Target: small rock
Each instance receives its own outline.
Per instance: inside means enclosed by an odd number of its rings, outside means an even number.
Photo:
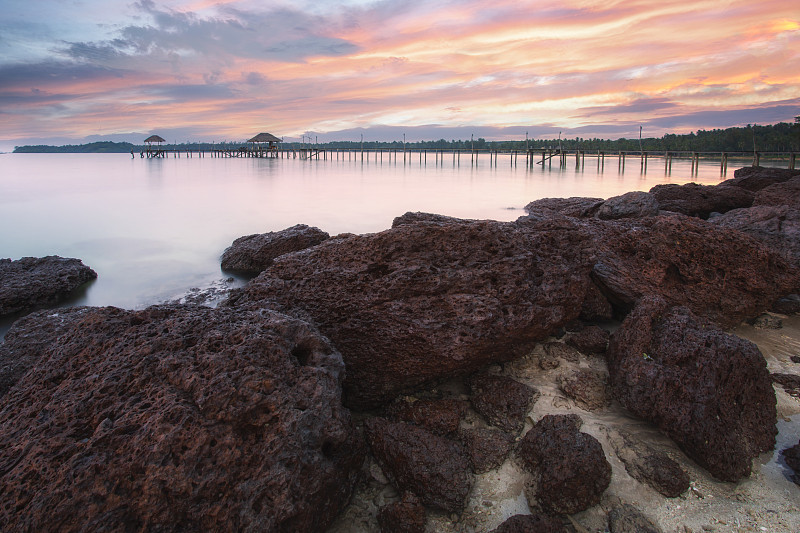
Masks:
[[[589,355],[592,354],[604,354],[607,348],[609,339],[609,333],[596,325],[592,325],[587,327],[579,333],[567,337],[566,343],[575,348],[582,353]]]
[[[794,363],[800,363],[800,356],[790,356],[790,360]]]
[[[566,533],[569,531],[558,518],[545,515],[525,515],[520,514],[511,516],[490,533]]]
[[[380,509],[377,517],[382,533],[424,533],[426,521],[426,512],[424,507],[416,496],[410,492],[405,492],[401,501],[387,505]]]
[[[453,434],[458,430],[460,421],[468,408],[469,404],[465,401],[454,399],[411,399],[403,396],[391,404],[386,410],[389,417],[412,423],[425,428],[439,435],[445,436]]]
[[[310,227],[303,224],[299,224],[277,232],[249,235],[235,239],[231,246],[224,251],[221,262],[222,269],[226,271],[257,274],[271,266],[275,258],[285,254],[306,249],[329,239],[329,234],[315,227]]]
[[[783,327],[782,320],[769,314],[765,313],[756,318],[752,321],[752,325],[756,328],[761,329],[779,329]]]
[[[473,375],[468,382],[472,393],[471,400],[473,407],[493,425],[503,430],[516,435],[523,429],[525,417],[531,406],[540,395],[538,391],[509,377],[489,374],[484,372]]]
[[[568,362],[578,363],[580,359],[580,353],[573,347],[561,342],[548,342],[543,345],[545,354],[551,359],[561,359]]]
[[[511,449],[514,439],[511,435],[503,431],[484,428],[473,428],[460,431],[460,437],[469,455],[473,470],[477,474],[484,473],[502,465]]]
[[[582,407],[587,410],[592,411],[600,410],[611,404],[611,390],[608,384],[606,376],[587,369],[579,369],[569,375],[561,377],[559,385],[561,390],[568,396],[574,400]]]
[[[611,510],[608,516],[609,520],[609,528],[611,533],[663,533],[662,529],[649,520],[641,511],[629,504],[623,504]]]

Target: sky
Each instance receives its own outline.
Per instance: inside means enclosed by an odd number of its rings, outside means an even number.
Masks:
[[[297,0],[166,0],[3,0],[0,16],[0,150],[23,144],[62,144],[103,140],[140,142],[154,132],[171,142],[243,140],[264,131],[285,139],[344,140],[421,140],[483,138],[490,140],[567,137],[634,138],[642,127],[645,137],[743,125],[791,122],[800,114],[800,8],[795,0],[627,0],[445,0],[441,1]]]

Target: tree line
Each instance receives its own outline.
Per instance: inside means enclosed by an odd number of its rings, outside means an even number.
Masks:
[[[659,138],[628,139],[624,138],[613,140],[593,138],[509,140],[503,141],[488,141],[483,138],[464,140],[440,140],[405,142],[401,141],[383,142],[337,141],[314,143],[286,142],[280,146],[285,149],[314,148],[329,150],[404,150],[512,150],[561,148],[565,150],[608,151],[683,151],[706,152],[785,152],[800,151],[800,115],[791,123],[780,123],[769,125],[750,125],[723,129],[701,130],[687,134],[667,134]],[[136,145],[126,142],[94,142],[89,144],[57,146],[40,145],[18,146],[13,153],[128,153],[132,151],[138,153],[149,148],[144,145]],[[245,142],[225,142],[221,143],[196,143],[164,144],[161,148],[183,150],[237,149],[249,145]]]

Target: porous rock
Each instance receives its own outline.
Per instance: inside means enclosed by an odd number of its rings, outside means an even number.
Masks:
[[[565,216],[580,218],[588,218],[594,216],[605,201],[601,198],[575,197],[569,198],[545,198],[534,201],[528,204],[524,207],[525,211],[531,214],[550,211],[558,213]]]
[[[646,516],[641,511],[630,504],[624,503],[611,510],[608,515],[609,525],[609,529],[611,533],[663,533],[663,530],[655,524]]]
[[[97,273],[77,259],[54,256],[40,257],[24,257],[18,260],[0,259],[0,318],[15,314],[28,312],[38,308],[54,306],[70,297],[74,291],[86,283],[97,278]]]
[[[570,514],[582,511],[599,503],[603,493],[610,484],[612,469],[606,458],[601,445],[593,436],[579,431],[582,421],[577,415],[546,415],[529,430],[520,442],[518,454],[524,468],[536,476],[535,498],[546,510],[557,513]]]
[[[463,508],[472,483],[469,461],[461,445],[454,441],[434,434],[422,428],[402,422],[391,422],[378,416],[365,420],[366,436],[373,454],[383,470],[388,475],[399,490],[414,492],[423,504],[451,512],[460,512]]]
[[[722,228],[699,219],[675,215],[618,221],[597,226],[593,222],[585,221],[597,233],[598,253],[591,275],[595,283],[618,309],[628,312],[643,295],[658,295],[673,304],[686,306],[696,314],[710,319],[724,327],[734,327],[742,321],[766,310],[780,297],[797,292],[796,287],[800,286],[800,270],[777,253],[738,231]]]
[[[641,191],[632,191],[625,194],[607,199],[600,207],[597,211],[596,217],[603,220],[614,220],[628,218],[637,218],[655,216],[659,214],[659,202],[654,194]]]
[[[800,397],[800,375],[784,373],[772,373],[771,376],[772,381],[779,384],[783,388],[786,393],[796,397]]]
[[[753,193],[743,188],[725,185],[701,185],[694,182],[681,185],[675,184],[661,184],[653,187],[650,192],[657,200],[658,204],[662,210],[676,212],[689,216],[707,219],[712,212],[723,213],[733,209],[751,207],[754,197]]]
[[[716,477],[725,481],[736,481],[749,474],[752,458],[774,447],[776,432],[776,400],[764,357],[753,343],[726,333],[710,321],[696,316],[685,307],[676,307],[657,297],[648,297],[643,299],[612,336],[606,356],[614,394],[621,404],[637,416],[653,422],[687,454]]]
[[[663,452],[655,449],[646,443],[621,430],[613,430],[605,428],[606,435],[618,458],[624,463],[626,470],[634,479],[647,484],[666,497],[672,498],[677,497],[689,489],[690,480],[688,475],[679,464]]]
[[[306,323],[265,309],[260,313],[192,307],[168,306],[135,311],[101,308],[83,310],[68,331],[61,330],[57,343],[43,349],[35,370],[27,372],[0,402],[0,522],[5,530],[57,531],[151,530],[156,531],[323,531],[349,499],[363,461],[364,448],[341,402],[342,359],[329,342]]]
[[[800,174],[797,176],[784,182],[771,185],[757,192],[754,199],[753,206],[769,205],[772,206],[788,206],[796,209],[800,208]]]
[[[789,315],[800,313],[800,295],[795,294],[791,294],[777,300],[773,305],[771,310],[777,313]]]
[[[471,393],[470,400],[475,410],[479,413],[491,424],[516,436],[523,428],[526,416],[531,406],[539,396],[539,392],[532,388],[509,377],[490,374],[486,372],[480,372],[470,377],[469,382]]]
[[[785,449],[781,451],[781,455],[786,463],[794,472],[792,479],[796,484],[800,485],[800,440],[797,445]]]
[[[603,409],[611,403],[611,391],[605,375],[586,369],[578,369],[567,375],[561,377],[559,384],[560,388],[566,395],[574,400],[583,408],[590,411],[594,411]]]
[[[576,363],[580,361],[580,352],[574,347],[561,342],[551,341],[544,344],[543,347],[545,353],[549,358]]]
[[[459,436],[466,449],[472,465],[473,472],[477,474],[485,473],[502,465],[511,449],[515,437],[503,431],[487,428],[467,428],[460,431]]]
[[[740,231],[760,242],[772,250],[780,254],[795,266],[800,265],[800,210],[786,205],[759,205],[746,209],[736,209],[714,218],[710,221],[718,227]]]
[[[582,353],[588,355],[605,353],[608,343],[609,333],[598,326],[594,325],[590,325],[579,332],[568,336],[564,341],[569,345],[575,348]]]
[[[800,170],[783,169],[757,166],[738,168],[734,173],[734,178],[722,182],[718,185],[725,186],[734,186],[742,188],[755,193],[771,185],[778,183],[782,183],[796,176],[800,175]]]
[[[221,261],[222,270],[252,274],[257,274],[270,266],[275,258],[285,254],[302,250],[316,245],[328,239],[329,234],[315,227],[310,227],[302,223],[280,231],[249,235],[238,238],[224,251]]]
[[[461,400],[448,398],[444,399],[413,399],[405,397],[397,400],[387,407],[386,412],[388,417],[412,423],[425,428],[434,433],[445,436],[452,434],[458,431],[460,421],[468,408],[468,402]]]
[[[563,523],[559,518],[545,515],[526,515],[518,514],[510,517],[490,533],[566,533],[571,530],[564,527]]]
[[[348,371],[345,382],[346,404],[361,408],[372,408],[422,384],[473,372],[489,363],[512,360],[529,352],[533,345],[579,315],[589,282],[590,254],[586,251],[590,236],[564,217],[550,217],[541,221],[513,223],[486,221],[422,221],[400,225],[380,233],[328,241],[301,253],[285,255],[241,290],[233,292],[226,305],[255,309],[270,302],[295,315],[311,318],[342,352]]]
[[[387,505],[383,507],[379,510],[377,518],[381,529],[381,533],[424,533],[426,522],[426,512],[424,507],[417,497],[411,492],[405,492],[401,500]]]

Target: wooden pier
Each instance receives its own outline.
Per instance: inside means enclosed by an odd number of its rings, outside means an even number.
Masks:
[[[141,158],[257,158],[377,162],[388,162],[426,165],[430,162],[436,165],[444,165],[446,161],[455,166],[466,164],[478,166],[479,162],[487,161],[490,167],[499,167],[501,158],[504,164],[515,168],[520,164],[530,168],[567,168],[573,159],[575,168],[579,169],[585,166],[587,158],[595,160],[598,169],[605,168],[606,159],[616,160],[619,171],[624,171],[626,165],[634,161],[638,162],[641,170],[646,171],[649,164],[662,163],[666,173],[671,172],[673,160],[690,161],[692,175],[698,173],[701,162],[719,162],[721,175],[725,175],[729,160],[734,159],[741,165],[749,163],[756,167],[765,161],[792,169],[796,168],[796,152],[705,152],[681,151],[600,151],[548,149],[510,150],[407,149],[335,150],[314,147],[296,148],[260,147],[256,146],[231,149],[178,149],[149,147],[139,153]]]

